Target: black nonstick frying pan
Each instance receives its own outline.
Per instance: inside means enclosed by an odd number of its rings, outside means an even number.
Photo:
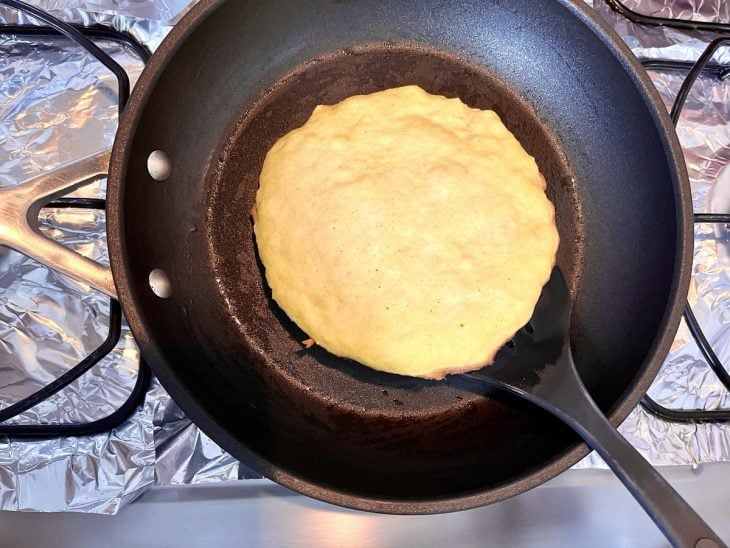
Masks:
[[[659,369],[677,327],[689,282],[692,242],[689,186],[680,148],[664,108],[643,71],[615,35],[580,2],[551,0],[247,1],[201,1],[176,26],[142,73],[121,121],[110,162],[107,227],[113,279],[102,269],[83,262],[64,270],[119,298],[143,355],[177,402],[206,433],[233,455],[271,479],[315,498],[364,510],[401,513],[453,511],[493,502],[529,489],[568,468],[588,452],[575,434],[535,406],[461,375],[437,383],[379,373],[300,344],[306,337],[272,302],[257,257],[249,215],[265,153],[280,136],[305,122],[315,105],[399,85],[417,84],[432,93],[459,97],[471,106],[494,109],[540,166],[556,209],[561,241],[558,262],[573,291],[571,338],[578,370],[593,397],[615,426],[633,409]]]

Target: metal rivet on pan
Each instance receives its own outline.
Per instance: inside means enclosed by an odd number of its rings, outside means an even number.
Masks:
[[[170,279],[164,270],[157,268],[151,271],[149,275],[149,285],[154,294],[159,297],[165,299],[172,295],[172,285]]]
[[[165,181],[170,176],[172,169],[171,161],[165,152],[161,150],[155,150],[148,156],[147,163],[147,169],[150,176],[157,181]]]

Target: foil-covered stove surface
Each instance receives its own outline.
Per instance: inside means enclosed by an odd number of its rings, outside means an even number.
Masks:
[[[106,434],[50,440],[0,439],[0,510],[76,511],[112,514],[154,484],[185,484],[255,477],[254,473],[225,453],[186,418],[155,379],[142,405],[123,425]],[[11,186],[112,144],[117,122],[115,78],[80,48],[61,38],[27,38],[0,35],[0,186]],[[0,248],[0,408],[11,404],[52,381],[99,345],[107,333],[109,304],[105,297],[11,250]],[[730,212],[730,98],[727,83],[703,76],[690,95],[678,130],[692,181],[695,211]],[[115,351],[64,391],[13,420],[22,423],[91,421],[108,415],[126,399],[136,379],[139,352],[125,324]],[[730,260],[730,240],[724,227],[700,225],[696,226],[694,278],[690,298],[699,321],[722,362],[730,364],[730,282],[726,271]],[[639,408],[622,424],[621,431],[654,464],[696,465],[705,462],[730,460],[730,427],[721,424],[685,425],[665,422]],[[192,4],[187,0],[100,0],[75,2],[73,8],[58,0],[32,2],[64,20],[88,25],[99,23],[123,30],[153,50]],[[730,397],[704,362],[686,327],[682,325],[664,366],[649,394],[666,408],[730,408]],[[714,35],[636,26],[612,12],[602,0],[589,2],[613,26],[638,57],[695,60]],[[104,212],[45,208],[40,216],[43,231],[87,256],[106,262]],[[730,22],[730,7],[722,0],[699,2],[675,0],[626,0],[626,5],[639,13]],[[103,39],[96,42],[127,69],[133,83],[144,65],[129,48]],[[659,71],[650,75],[669,108],[685,74]],[[9,8],[0,7],[0,22],[33,22]],[[75,193],[86,196],[103,196],[103,181]],[[605,467],[598,457],[589,455],[577,467]],[[730,63],[729,48],[718,53],[717,60]]]

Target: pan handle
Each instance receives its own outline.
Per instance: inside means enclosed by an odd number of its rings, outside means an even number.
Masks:
[[[39,228],[38,217],[41,209],[48,203],[58,197],[69,193],[80,187],[91,183],[107,174],[112,150],[107,149],[43,174],[23,183],[10,187],[0,188],[0,245],[9,247],[53,269],[79,281],[85,283],[111,297],[116,299],[116,290],[110,268],[85,257],[43,235]]]

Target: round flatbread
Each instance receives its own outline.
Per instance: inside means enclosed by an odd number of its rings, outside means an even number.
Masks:
[[[432,378],[475,369],[491,362],[498,350],[529,320],[542,288],[551,274],[559,241],[552,204],[545,195],[545,183],[536,164],[494,112],[469,108],[459,100],[429,94],[414,85],[349,98],[333,106],[318,106],[306,123],[281,138],[266,155],[256,199],[255,235],[260,254],[275,301],[314,341],[335,355],[350,358],[375,369],[405,375]]]

